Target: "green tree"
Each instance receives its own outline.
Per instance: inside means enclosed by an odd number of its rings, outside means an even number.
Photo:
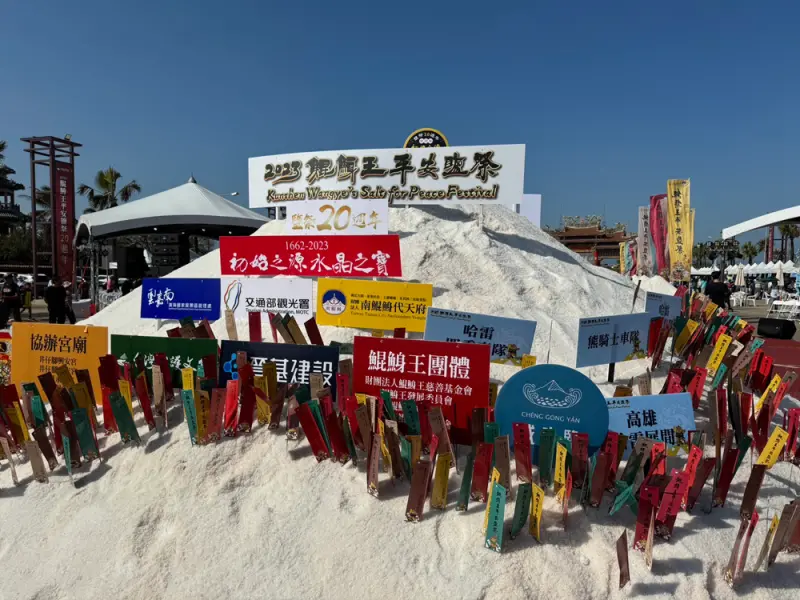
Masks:
[[[788,241],[789,249],[790,251],[788,257],[783,260],[791,259],[793,262],[795,259],[795,238],[800,237],[800,227],[791,224],[787,224],[780,227],[781,234],[784,239]]]
[[[757,246],[751,242],[747,242],[742,245],[741,250],[742,256],[748,259],[749,264],[753,264],[753,258],[758,255],[760,251]]]
[[[709,252],[708,247],[703,244],[699,243],[694,245],[692,252],[693,262],[697,267],[703,267],[705,261],[709,256]]]
[[[136,181],[132,180],[118,189],[118,182],[122,175],[111,166],[107,169],[98,171],[95,178],[95,188],[91,187],[85,184],[79,184],[78,193],[88,199],[89,207],[83,213],[90,213],[115,207],[130,200],[135,193],[141,192],[141,188]]]

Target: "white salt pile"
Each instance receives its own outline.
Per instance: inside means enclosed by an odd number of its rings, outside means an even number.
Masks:
[[[0,598],[37,600],[114,598],[137,599],[232,598],[238,600],[273,598],[436,598],[504,600],[539,598],[565,599],[648,596],[654,598],[796,598],[798,560],[783,555],[768,573],[749,573],[735,595],[722,580],[720,569],[727,562],[738,525],[738,509],[749,469],[746,461],[732,486],[727,507],[703,515],[710,493],[707,486],[693,514],[679,513],[672,542],[656,542],[652,572],[646,569],[641,554],[631,551],[632,586],[620,593],[614,542],[626,528],[631,541],[636,518],[627,507],[612,517],[607,516],[608,495],[601,509],[584,512],[573,502],[566,531],[551,489],[545,501],[541,545],[524,532],[499,555],[482,547],[483,505],[472,503],[466,514],[454,510],[460,478],[454,471],[450,479],[448,511],[427,511],[418,525],[404,522],[408,482],[391,483],[382,472],[379,499],[367,495],[363,459],[358,466],[315,462],[306,441],[296,443],[258,427],[251,435],[193,448],[178,405],[170,411],[171,431],[164,436],[149,433],[138,418],[145,448],[121,447],[118,436],[101,439],[105,462],[78,471],[73,489],[62,466],[46,485],[32,482],[29,464],[18,467],[24,486],[12,487],[6,466],[0,474],[0,554],[6,566],[0,586]],[[436,208],[392,210],[392,229],[401,233],[405,277],[436,284],[435,306],[538,319],[536,355],[547,354],[549,322],[553,320],[552,361],[574,365],[577,317],[629,312],[633,288],[618,275],[590,266],[519,216],[501,209],[486,210],[484,233],[467,210]],[[154,333],[155,323],[139,321],[139,295],[136,291],[90,321],[124,333]],[[788,480],[797,477],[787,464],[779,464],[768,475],[758,504],[764,522],[782,508]],[[220,273],[216,252],[176,272],[175,276],[215,276]],[[753,539],[748,568],[752,567],[767,528],[760,524]],[[323,330],[325,339],[352,339],[353,331]],[[643,371],[641,362],[618,368],[628,376]],[[282,224],[266,225],[261,234],[278,233]],[[506,526],[513,515],[513,500],[506,507]],[[667,467],[682,467],[684,457]]]
[[[630,313],[634,287],[630,281],[609,270],[591,265],[523,217],[503,207],[484,207],[484,230],[478,224],[477,209],[432,206],[424,208],[395,208],[390,211],[390,232],[400,234],[404,280],[434,284],[434,307],[537,320],[538,324],[533,353],[542,363],[550,352],[550,362],[575,365],[578,320],[582,317]],[[159,331],[157,321],[138,319],[142,291],[138,289],[84,322],[108,327],[113,333],[163,335],[176,323],[164,324]],[[170,277],[220,277],[219,251],[217,250],[172,273]],[[357,330],[322,327],[324,341],[350,342]],[[255,235],[279,235],[284,233],[285,221],[275,221],[262,227]],[[514,372],[513,367],[493,366],[492,376],[504,380]],[[240,339],[248,339],[248,325],[246,319],[237,322]],[[225,337],[225,323],[221,320],[212,326],[215,334]],[[643,310],[643,294],[639,294],[638,310]],[[272,338],[265,324],[265,339]]]

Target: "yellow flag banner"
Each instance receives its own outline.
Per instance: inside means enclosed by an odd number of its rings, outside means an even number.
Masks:
[[[769,469],[775,464],[782,453],[788,438],[788,432],[780,427],[776,427],[769,439],[764,449],[761,453],[756,464],[765,465]]]
[[[732,341],[732,337],[723,334],[718,339],[715,345],[710,359],[707,366],[709,376],[713,377],[719,368],[723,360]]]
[[[688,281],[690,276],[692,253],[691,241],[692,233],[690,198],[690,180],[668,180],[667,184],[668,202],[668,212],[667,217],[671,266],[670,271],[670,281]]]

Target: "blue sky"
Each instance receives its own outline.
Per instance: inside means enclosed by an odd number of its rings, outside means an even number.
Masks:
[[[85,146],[77,164],[77,181],[91,183],[96,170],[112,165],[127,179],[136,178],[145,196],[184,182],[192,172],[201,184],[219,193],[238,191],[246,204],[248,156],[311,150],[398,147],[415,127],[428,126],[443,130],[452,145],[527,143],[526,192],[543,194],[543,223],[557,225],[562,215],[599,214],[635,227],[636,207],[664,190],[667,178],[691,178],[697,241],[718,235],[724,226],[797,203],[800,68],[800,3],[788,1],[675,1],[667,3],[622,1],[474,2],[400,2],[150,1],[127,2],[84,0],[80,2],[0,0],[0,20],[3,24],[3,88],[0,94],[0,137],[11,143],[5,158],[27,186],[29,177],[21,136],[70,134]]]

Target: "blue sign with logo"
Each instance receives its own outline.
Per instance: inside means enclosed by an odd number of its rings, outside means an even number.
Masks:
[[[178,320],[187,317],[197,320],[207,319],[213,321],[220,319],[220,279],[212,279],[150,278],[143,279],[141,301],[141,318],[162,319],[173,319]]]
[[[645,308],[645,312],[649,314],[654,318],[663,318],[668,321],[672,321],[677,317],[681,315],[682,303],[682,298],[668,295],[651,292],[647,292]]]
[[[563,437],[570,440],[573,433],[585,433],[589,435],[589,451],[592,455],[603,443],[609,429],[609,412],[604,396],[596,385],[586,376],[577,370],[559,365],[544,364],[526,368],[512,376],[500,389],[495,406],[495,421],[500,425],[500,435],[508,434],[513,443],[512,423],[528,423],[532,428],[534,443],[538,444],[542,428],[553,428],[557,437]]]
[[[424,337],[426,341],[431,341],[486,344],[490,346],[490,359],[492,363],[521,365],[523,355],[530,353],[537,325],[535,321],[456,311],[432,307],[428,309]]]
[[[625,455],[626,458],[634,447],[637,438],[643,436],[664,442],[668,447],[687,442],[689,432],[697,430],[691,397],[689,393],[670,394],[609,398],[605,400],[609,410],[609,430],[615,432],[628,435],[628,444]]]
[[[579,324],[576,367],[584,367],[621,362],[638,359],[646,358],[647,354],[650,321],[652,317],[647,313],[630,314],[580,319]]]

